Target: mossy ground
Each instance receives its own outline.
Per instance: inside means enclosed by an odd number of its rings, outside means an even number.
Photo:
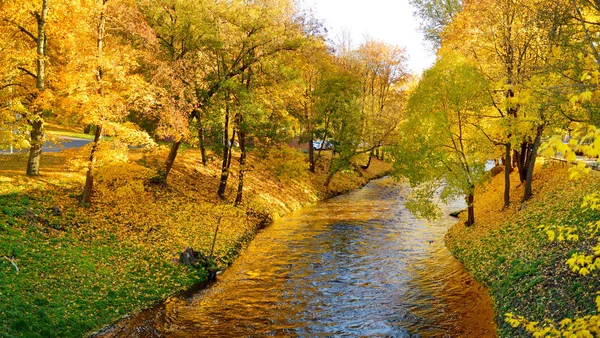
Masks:
[[[489,288],[495,305],[496,319],[501,337],[529,336],[525,331],[513,328],[505,322],[504,315],[509,312],[523,316],[532,321],[541,321],[548,319],[557,322],[567,317],[572,318],[596,312],[595,295],[600,289],[600,279],[593,277],[583,277],[570,271],[565,262],[576,251],[588,251],[597,243],[595,238],[588,238],[584,229],[588,223],[600,219],[600,214],[583,210],[581,206],[584,196],[600,189],[600,175],[593,173],[578,181],[569,180],[567,169],[564,165],[540,164],[534,176],[534,198],[522,205],[523,186],[518,183],[517,173],[512,174],[511,207],[503,210],[503,174],[492,178],[490,183],[476,193],[475,205],[476,224],[472,227],[465,227],[461,221],[448,232],[446,239],[447,246],[473,276]],[[540,225],[574,226],[579,229],[582,240],[576,243],[549,241]]]
[[[329,190],[323,187],[326,159],[315,174],[305,174],[295,178],[274,174],[270,158],[251,157],[246,184],[244,205],[235,208],[231,204],[237,182],[235,163],[230,180],[227,201],[222,201],[216,196],[220,163],[212,159],[206,167],[201,165],[198,150],[188,149],[180,153],[166,185],[149,183],[168,150],[163,148],[150,152],[134,150],[128,154],[128,160],[104,165],[97,173],[94,199],[91,206],[81,207],[78,203],[84,180],[84,170],[73,163],[84,160],[90,150],[85,148],[43,155],[41,175],[33,178],[23,176],[27,155],[0,156],[0,299],[0,337],[80,337],[182,290],[189,288],[206,279],[205,270],[175,263],[179,253],[187,246],[208,255],[210,250],[217,221],[221,219],[214,255],[221,268],[229,265],[264,220],[277,217],[320,199],[356,188],[390,170],[389,164],[377,161],[365,172],[346,171],[335,175]]]

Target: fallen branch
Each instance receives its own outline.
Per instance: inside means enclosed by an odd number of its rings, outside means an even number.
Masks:
[[[20,271],[15,261],[14,260],[14,259],[9,258],[6,256],[4,256],[4,259],[8,260],[14,267],[18,273]]]

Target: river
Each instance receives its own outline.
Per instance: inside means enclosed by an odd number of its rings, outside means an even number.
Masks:
[[[218,277],[218,281],[193,294],[169,298],[165,302],[130,319],[119,323],[105,337],[263,337],[268,336],[301,337],[494,337],[495,331],[491,302],[486,290],[470,277],[444,245],[444,234],[457,219],[447,216],[434,223],[417,219],[404,208],[404,198],[407,188],[386,177],[371,182],[362,189],[318,203],[281,218],[259,233],[234,264]],[[465,206],[458,202],[443,208],[445,214]]]

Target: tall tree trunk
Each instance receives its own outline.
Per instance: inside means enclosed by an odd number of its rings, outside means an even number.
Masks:
[[[91,201],[91,196],[93,191],[93,187],[95,164],[97,160],[96,154],[99,146],[99,142],[102,136],[102,126],[97,124],[96,128],[95,135],[90,155],[88,166],[88,170],[86,176],[86,180],[84,188],[83,195],[81,200],[81,204],[89,204]]]
[[[229,109],[229,104],[226,102],[225,120],[223,128],[223,141],[222,167],[219,187],[217,193],[221,199],[225,199],[225,193],[229,172],[229,166],[228,162],[229,154],[229,134],[228,136],[229,128],[229,122],[230,118]]]
[[[245,145],[246,137],[246,131],[244,123],[244,113],[245,112],[241,111],[236,114],[236,126],[238,131],[238,135],[239,145],[241,153],[239,161],[240,166],[239,169],[238,187],[236,197],[234,204],[236,206],[242,203],[243,199],[243,190],[245,170],[246,160],[246,149]],[[242,83],[245,84],[245,88],[248,93],[251,93],[251,88],[252,68],[248,68],[246,76],[242,75]]]
[[[362,167],[363,170],[367,170],[369,168],[373,157],[376,156],[373,151],[370,151],[369,154],[369,156],[367,164],[363,166]]]
[[[207,166],[207,159],[205,146],[204,137],[204,129],[202,124],[199,120],[198,138],[199,138],[199,146],[201,153],[201,159],[203,166]]]
[[[232,131],[231,139],[230,140],[228,149],[227,162],[226,166],[228,171],[229,171],[231,165],[232,157],[232,153],[235,142],[236,133],[236,129],[234,128]]]
[[[504,189],[504,208],[508,208],[510,205],[510,174],[512,165],[511,164],[511,145],[508,141],[505,145],[504,169],[504,176],[505,180]]]
[[[96,126],[94,141],[90,155],[84,188],[81,203],[84,204],[89,204],[91,201],[91,197],[93,190],[94,173],[96,161],[96,154],[102,134],[102,126],[99,122]],[[98,87],[98,93],[100,97],[104,95],[102,83],[103,77],[103,70],[101,63],[103,52],[103,47],[105,34],[106,12],[106,4],[108,0],[102,0],[102,9],[100,13],[100,21],[98,25],[97,49],[98,55],[98,63],[96,76]]]
[[[243,197],[243,189],[245,169],[246,159],[245,137],[245,133],[242,127],[240,127],[240,131],[238,133],[239,145],[241,153],[239,161],[240,165],[239,172],[238,187],[235,201],[234,205],[236,206],[242,203]],[[238,114],[239,118],[239,126],[241,126],[243,122],[243,113]]]
[[[39,175],[39,169],[41,157],[44,141],[44,125],[43,120],[39,119],[38,120],[30,121],[32,128],[30,133],[31,137],[31,143],[28,162],[27,169],[27,175],[31,176],[35,176]]]
[[[475,224],[474,209],[474,195],[475,194],[471,193],[466,197],[466,201],[468,205],[467,214],[467,220],[465,224],[467,226],[471,226]]]
[[[526,178],[526,160],[528,155],[529,143],[530,142],[524,141],[521,144],[521,149],[522,150],[518,151],[515,150],[515,155],[517,168],[519,174],[520,182],[525,182]]]
[[[527,166],[527,170],[526,175],[524,196],[523,200],[525,201],[529,200],[532,196],[532,184],[533,172],[535,165],[538,150],[541,142],[541,138],[545,125],[541,124],[543,125],[539,125],[536,131],[536,135],[531,151],[529,152],[529,156],[527,160],[528,165]]]
[[[312,132],[309,141],[309,147],[308,151],[309,157],[309,170],[314,173],[315,171],[315,158],[313,142],[314,142],[314,138],[312,134]]]
[[[182,139],[173,142],[171,148],[164,165],[164,171],[159,173],[162,181],[166,182],[168,176],[178,154],[178,151],[183,141]],[[192,121],[196,113],[193,112],[188,115],[188,124]]]
[[[331,180],[337,171],[335,172],[331,172],[331,169],[328,174],[324,183],[324,186],[328,189],[329,186],[331,182]]]
[[[37,28],[36,51],[37,55],[36,66],[36,87],[38,91],[38,95],[45,90],[45,86],[46,74],[45,70],[46,50],[46,35],[45,26],[49,8],[48,5],[48,0],[42,0],[42,6],[41,13],[35,12],[37,24]],[[34,176],[39,175],[39,168],[44,140],[44,131],[43,110],[36,110],[29,119],[29,123],[32,127],[31,134],[31,144],[27,168],[27,175]]]
[[[172,145],[164,166],[163,180],[166,181],[178,153],[178,149],[179,149],[182,142],[180,139],[179,141],[175,141]]]

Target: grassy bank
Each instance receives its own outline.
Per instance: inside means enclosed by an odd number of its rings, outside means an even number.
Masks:
[[[520,202],[523,187],[519,183],[517,174],[512,175],[511,207],[503,211],[503,175],[495,176],[487,186],[477,191],[475,202],[476,226],[467,228],[460,222],[450,230],[446,238],[447,246],[473,276],[489,288],[495,305],[496,319],[501,337],[529,336],[522,328],[514,328],[504,320],[504,315],[509,312],[523,316],[532,321],[542,322],[547,319],[557,322],[565,318],[572,318],[596,313],[595,295],[600,289],[600,279],[593,276],[584,277],[570,271],[565,262],[576,251],[589,251],[596,243],[596,237],[590,238],[585,230],[588,223],[600,219],[599,213],[582,210],[581,205],[585,195],[600,190],[600,176],[594,173],[578,181],[570,181],[567,168],[560,165],[548,165],[536,171],[534,179],[534,198],[522,206]],[[570,226],[577,228],[581,240],[575,243],[555,240],[551,243],[540,225],[549,227]]]
[[[262,223],[323,198],[356,188],[389,170],[389,165],[375,160],[366,172],[347,171],[335,175],[329,189],[324,189],[326,159],[314,174],[288,167],[290,163],[297,163],[300,155],[287,152],[250,158],[250,170],[246,172],[245,205],[236,208],[231,205],[237,183],[236,161],[234,161],[228,192],[229,200],[224,202],[216,196],[220,163],[215,158],[205,167],[200,164],[199,153],[192,148],[180,153],[166,185],[151,184],[150,179],[168,152],[165,147],[151,152],[133,151],[119,162],[104,163],[97,175],[93,204],[86,208],[78,206],[85,173],[81,166],[89,148],[43,155],[42,176],[30,178],[23,175],[27,155],[0,156],[0,301],[0,337],[79,337],[112,323],[126,314],[137,311],[172,294],[201,282],[207,277],[205,270],[176,263],[180,252],[187,246],[204,254],[209,254],[218,220],[220,224],[214,252],[215,261],[223,268],[228,266]]]

